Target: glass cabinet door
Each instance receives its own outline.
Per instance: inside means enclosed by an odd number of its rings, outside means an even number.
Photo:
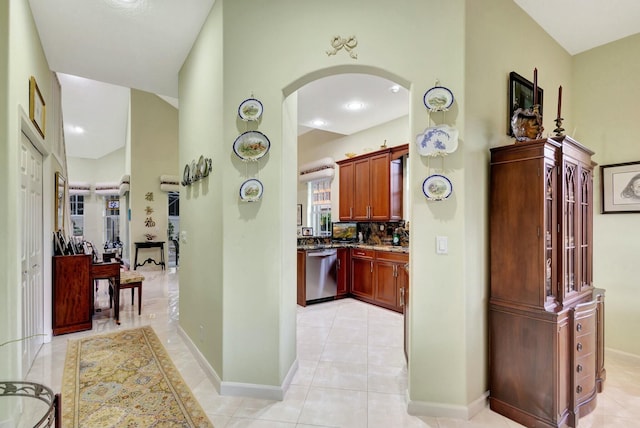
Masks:
[[[576,267],[577,263],[576,246],[577,217],[576,208],[577,180],[578,166],[574,163],[569,162],[565,160],[564,164],[563,187],[563,193],[564,197],[563,206],[563,229],[564,234],[563,251],[563,295],[567,296],[576,291]]]

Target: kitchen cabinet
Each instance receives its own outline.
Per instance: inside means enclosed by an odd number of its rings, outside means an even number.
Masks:
[[[92,255],[71,255],[67,256],[54,256],[52,264],[52,323],[53,335],[58,335],[92,329],[92,286],[90,278]]]
[[[353,248],[351,252],[351,294],[358,299],[399,312],[403,312],[404,300],[404,294],[408,286],[408,275],[404,267],[408,262],[409,258],[408,254],[402,253]]]
[[[402,312],[404,304],[404,294],[408,285],[408,275],[404,267],[408,262],[408,255],[403,253],[376,251],[375,272],[375,286],[374,299],[378,305],[397,311]]]
[[[339,177],[339,220],[381,221],[402,220],[402,202],[403,182],[402,157],[408,153],[408,144],[396,147],[384,149],[337,162],[340,166]]]
[[[350,272],[351,265],[350,250],[347,248],[337,248],[336,270],[337,292],[337,297],[343,297],[347,296],[349,292]]]
[[[297,304],[301,306],[306,306],[306,251],[302,250],[298,250],[297,253]]]
[[[351,294],[367,302],[373,302],[374,292],[374,258],[375,252],[372,250],[353,248],[351,252]]]
[[[490,381],[490,406],[492,410],[527,426],[545,427],[578,426],[579,419],[594,409],[606,375],[604,367],[604,291],[593,288],[592,253],[593,172],[592,152],[570,137],[553,138],[521,142],[491,149],[490,204],[490,299],[489,303]]]

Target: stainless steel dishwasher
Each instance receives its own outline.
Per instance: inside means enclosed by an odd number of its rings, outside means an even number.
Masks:
[[[306,299],[307,303],[318,301],[328,300],[335,297],[337,293],[336,268],[337,249],[323,249],[321,250],[309,250],[306,254]]]

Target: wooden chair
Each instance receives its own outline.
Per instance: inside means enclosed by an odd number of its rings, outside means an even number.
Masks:
[[[134,303],[134,293],[135,289],[138,289],[138,314],[141,315],[142,288],[142,281],[145,279],[144,276],[135,271],[121,270],[120,275],[120,283],[119,290],[114,292],[118,292],[123,289],[131,289],[132,301],[132,306]]]

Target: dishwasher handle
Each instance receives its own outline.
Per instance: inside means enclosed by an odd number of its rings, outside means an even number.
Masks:
[[[307,253],[307,257],[326,257],[333,256],[337,255],[337,250],[333,249],[328,249],[330,250],[324,250],[308,251]]]

